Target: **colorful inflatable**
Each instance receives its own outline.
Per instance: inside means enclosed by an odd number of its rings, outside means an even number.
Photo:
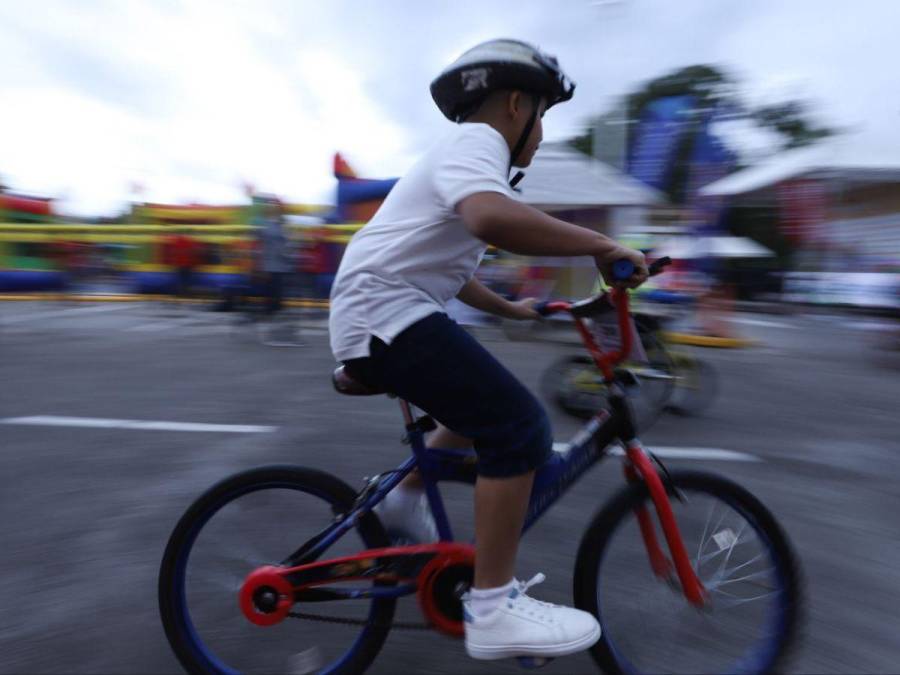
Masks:
[[[338,182],[337,191],[337,202],[332,222],[367,222],[372,217],[395,184],[398,179],[369,179],[359,178],[353,170],[340,154],[336,153],[334,157],[334,175]]]
[[[153,224],[234,224],[247,222],[247,206],[176,205],[156,204],[136,204],[132,209],[131,222]]]
[[[174,271],[167,252],[167,243],[174,232],[185,233],[196,240],[198,252],[196,275],[198,285],[215,288],[232,285],[248,275],[255,239],[253,226],[259,199],[243,205],[218,205],[135,203],[125,223],[88,225],[60,223],[52,210],[52,200],[4,193],[0,196],[0,291],[57,290],[76,285],[79,278],[116,276],[123,292],[148,293],[168,292],[174,284]],[[308,270],[328,287],[343,254],[344,246],[360,225],[370,219],[394,185],[397,179],[376,180],[359,177],[339,154],[334,155],[334,174],[337,180],[336,206],[283,203],[285,216],[315,216],[328,224],[310,225],[291,222],[288,226],[294,244],[305,249]]]
[[[35,197],[10,193],[0,193],[0,222],[49,222],[53,220],[52,200],[48,198]]]

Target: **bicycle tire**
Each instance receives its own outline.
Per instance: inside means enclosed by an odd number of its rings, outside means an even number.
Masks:
[[[689,495],[698,493],[720,499],[732,509],[746,517],[773,561],[774,575],[781,585],[774,597],[775,608],[766,612],[767,621],[771,618],[772,636],[765,638],[751,650],[742,655],[740,664],[725,667],[723,672],[771,673],[782,665],[795,641],[800,621],[802,595],[799,565],[785,534],[773,516],[757,498],[734,482],[711,473],[688,471],[672,471],[670,484]],[[615,616],[615,608],[605,607],[601,601],[604,559],[620,528],[638,505],[646,505],[655,522],[655,515],[646,486],[641,482],[623,488],[596,514],[583,536],[577,558],[574,580],[574,598],[577,607],[593,614],[602,625],[601,639],[591,649],[592,657],[603,671],[610,674],[657,672],[677,672],[670,661],[660,670],[648,666],[646,670],[633,666],[634,657],[624,653],[621,645],[633,637],[628,630],[609,630],[610,617]],[[649,644],[642,642],[634,651],[639,659]],[[622,572],[631,576],[642,572],[638,565]],[[675,588],[675,598],[689,608],[679,588]],[[692,664],[684,672],[710,672]],[[640,598],[630,596],[631,604],[636,605]],[[661,545],[668,553],[664,540],[660,537]],[[646,551],[641,551],[641,556],[646,563]],[[697,616],[705,618],[700,612],[692,610]],[[701,642],[688,640],[691,645]]]
[[[355,491],[341,480],[327,473],[303,467],[277,465],[257,468],[236,474],[221,481],[209,489],[192,504],[178,522],[168,542],[160,567],[158,594],[160,614],[168,641],[181,664],[190,673],[224,673],[237,672],[220,661],[218,656],[209,652],[195,629],[188,610],[185,585],[188,557],[202,529],[217,512],[239,497],[271,488],[296,490],[325,501],[334,509],[349,510],[354,503]],[[396,599],[371,600],[369,623],[339,660],[330,664],[321,673],[361,673],[372,663],[386,640],[394,614]],[[360,518],[356,528],[367,548],[388,546],[390,541],[377,517],[371,512]],[[234,611],[240,613],[235,596]]]
[[[586,355],[572,355],[562,357],[550,365],[542,375],[540,389],[545,399],[552,402],[565,413],[578,419],[589,419],[608,403],[605,384],[601,391],[591,392],[579,391],[576,379],[580,373],[594,374],[599,379],[600,375],[592,358]],[[652,427],[662,414],[670,400],[675,387],[674,367],[671,356],[656,333],[641,322],[637,322],[638,333],[649,360],[650,368],[670,378],[642,378],[640,366],[634,371],[642,385],[637,394],[638,405],[635,410],[637,428],[642,432]]]
[[[679,354],[674,357],[676,372],[676,384],[667,407],[669,411],[680,416],[699,416],[707,410],[716,398],[718,391],[718,375],[713,366],[706,361],[690,355]]]

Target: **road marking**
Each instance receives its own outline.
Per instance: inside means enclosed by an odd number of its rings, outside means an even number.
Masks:
[[[148,332],[161,331],[165,329],[174,327],[178,325],[170,321],[155,321],[151,322],[129,326],[123,329],[124,332]]]
[[[275,431],[278,427],[261,425],[216,424],[161,421],[150,421],[43,415],[0,419],[0,424],[17,425],[49,426],[126,429],[133,430],[150,430],[196,432],[255,433],[265,433]]]
[[[852,328],[863,330],[882,331],[889,331],[894,330],[898,325],[894,322],[884,322],[866,321],[864,322],[848,322],[846,325]]]
[[[794,329],[798,327],[796,326],[783,322],[758,319],[743,317],[732,317],[732,321],[743,324],[750,325],[772,327]]]
[[[141,324],[134,325],[123,329],[126,332],[157,332],[171,329],[173,330],[202,323],[209,320],[208,316],[191,316],[186,317],[182,317],[171,320],[157,320]]]
[[[3,318],[0,323],[5,324],[21,323],[65,316],[87,314],[116,311],[126,309],[129,305],[101,305],[73,308],[43,312],[38,312],[29,314]]]
[[[646,449],[662,458],[677,459],[692,459],[750,462],[762,462],[761,458],[745,453],[730,450],[715,448],[689,447],[651,446]],[[569,443],[555,442],[552,449],[557,452],[565,452],[569,447]],[[610,454],[617,455],[624,455],[624,450],[618,446],[610,448]]]

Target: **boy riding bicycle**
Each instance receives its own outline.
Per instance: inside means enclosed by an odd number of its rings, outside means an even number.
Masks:
[[[516,656],[560,656],[590,647],[600,636],[600,627],[589,613],[532,600],[525,592],[528,586],[513,578],[515,559],[535,471],[553,450],[549,419],[537,400],[512,374],[444,313],[444,305],[454,297],[477,309],[510,319],[537,319],[531,298],[512,303],[486,288],[473,276],[488,244],[521,255],[592,256],[608,281],[612,263],[623,258],[633,262],[637,271],[627,284],[634,288],[646,279],[647,271],[643,255],[593,231],[561,221],[515,200],[508,178],[511,167],[528,167],[542,139],[542,116],[550,106],[570,99],[575,89],[554,58],[523,42],[496,39],[470,49],[440,74],[431,85],[431,94],[443,114],[459,125],[433,148],[397,183],[373,219],[353,237],[342,260],[331,294],[330,330],[332,351],[350,376],[365,385],[394,393],[430,414],[441,425],[428,440],[431,447],[474,446],[478,459],[478,479],[475,489],[475,581],[464,603],[467,653],[474,658],[494,659]],[[412,474],[380,504],[379,515],[387,528],[423,542],[438,539],[419,478]]]

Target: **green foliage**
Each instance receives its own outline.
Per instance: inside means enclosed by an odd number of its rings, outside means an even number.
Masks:
[[[717,106],[727,106],[731,116],[753,119],[760,126],[771,129],[783,137],[782,149],[795,148],[811,144],[834,133],[830,128],[815,125],[809,118],[807,107],[800,101],[789,101],[752,110],[742,104],[736,94],[738,83],[727,73],[711,65],[698,64],[680,69],[649,81],[625,98],[627,129],[634,130],[648,104],[658,99],[673,96],[691,95],[695,104],[687,113],[685,128],[677,143],[667,178],[665,192],[673,203],[679,204],[685,201],[690,169],[689,160],[706,112]],[[572,147],[588,155],[594,155],[594,128],[602,118],[593,118],[586,132],[569,140]],[[629,133],[626,144],[630,153],[635,138]]]
[[[585,133],[574,137],[568,140],[567,143],[576,150],[590,156],[594,156],[594,138],[593,129],[596,122],[594,121]]]
[[[806,106],[797,100],[762,107],[754,111],[751,116],[760,125],[771,129],[781,134],[785,140],[783,148],[788,149],[806,146],[835,133],[831,128],[816,126],[809,120]]]
[[[646,105],[657,99],[671,96],[692,95],[696,100],[695,112],[699,112],[729,98],[729,91],[733,83],[731,78],[713,66],[705,65],[697,65],[683,68],[667,75],[652,80],[627,97],[628,120],[638,121]]]

